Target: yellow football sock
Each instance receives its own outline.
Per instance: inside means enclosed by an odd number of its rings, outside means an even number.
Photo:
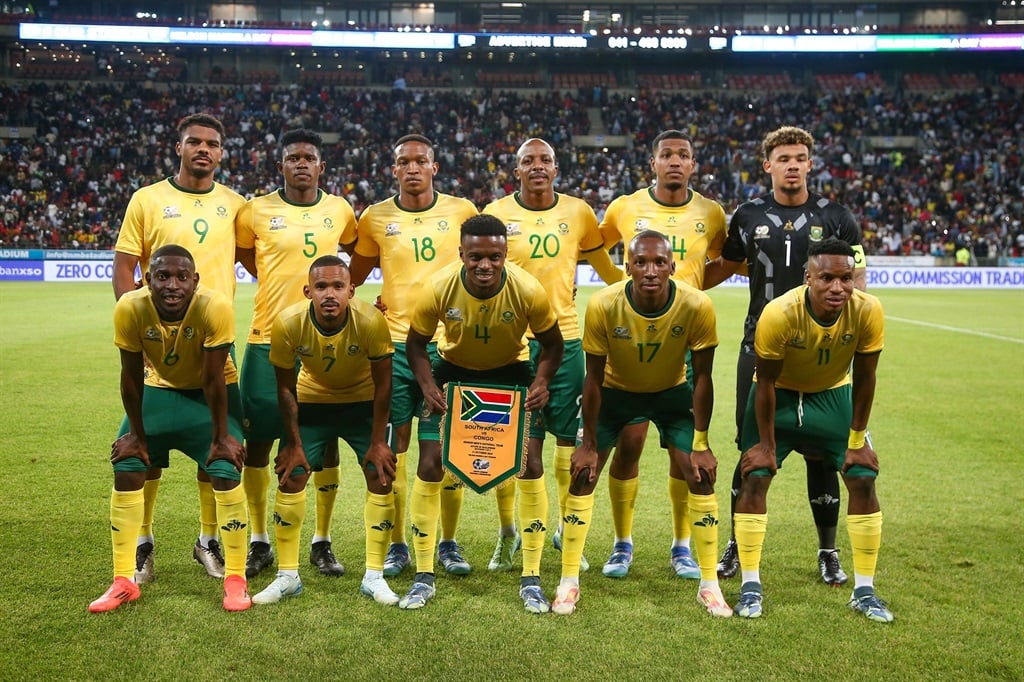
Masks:
[[[152,537],[153,533],[152,528],[155,508],[155,504],[160,485],[161,479],[148,480],[147,478],[143,487],[144,501],[144,506],[142,524],[139,531],[139,536]]]
[[[707,581],[717,581],[718,534],[719,530],[718,507],[718,500],[714,494],[704,495],[691,494],[689,496],[689,515],[692,525],[692,533],[695,544],[696,558],[701,571],[701,579]]]
[[[738,554],[741,568],[744,572],[759,571],[759,567],[767,523],[767,514],[758,514],[736,513],[734,517],[734,532],[737,543]]]
[[[392,484],[392,496],[394,500],[394,506],[393,527],[391,533],[390,542],[400,544],[406,544],[406,512],[408,492],[408,484],[406,464],[407,452],[396,453],[395,478]]]
[[[144,489],[130,491],[112,491],[110,503],[110,525],[113,554],[114,577],[124,577],[133,581],[136,565],[135,552],[140,529],[143,521],[145,501]]]
[[[545,477],[534,479],[518,479],[517,486],[519,493],[519,502],[518,506],[522,548],[523,577],[539,576],[542,552],[546,536],[546,523],[549,512],[549,505]]]
[[[434,555],[437,542],[436,535],[440,510],[441,489],[444,482],[425,482],[417,476],[414,482],[409,504],[409,513],[416,559],[416,572],[434,573]]]
[[[217,503],[211,481],[197,481],[200,513],[200,533],[205,536],[215,538],[217,535]]]
[[[583,496],[577,496],[570,493],[566,501],[566,514],[562,517],[563,527],[562,544],[562,579],[569,578],[578,578],[580,570],[580,561],[583,554],[585,543],[592,519],[594,499],[593,493]]]
[[[498,514],[499,522],[499,527],[503,529],[510,528],[515,526],[515,509],[516,489],[518,484],[516,480],[509,480],[495,489],[494,491]]]
[[[609,497],[612,513],[614,531],[617,538],[631,538],[635,505],[638,492],[638,477],[629,479],[618,479],[613,476],[609,475],[608,481]]]
[[[688,510],[688,501],[690,494],[685,480],[675,478],[670,475],[668,479],[668,489],[671,503],[674,541],[685,545],[691,536],[691,519]],[[715,510],[717,517],[717,506]]]
[[[225,577],[235,575],[244,577],[247,546],[247,508],[244,488],[239,485],[232,489],[225,491],[214,490],[216,502],[217,521],[219,526],[225,561]]]
[[[458,479],[449,472],[446,472],[442,481],[443,485],[440,494],[440,510],[441,540],[455,540],[457,531],[464,497],[464,487]]]
[[[847,515],[847,527],[853,554],[854,571],[856,575],[865,578],[873,578],[875,573],[882,532],[882,513],[880,511],[865,515]]]
[[[565,509],[566,501],[571,483],[571,456],[574,450],[574,446],[564,446],[556,444],[554,451],[554,468],[559,504],[559,518],[565,515]]]
[[[270,464],[262,467],[244,466],[241,476],[241,481],[246,493],[250,523],[250,534],[262,537],[266,537],[268,533],[268,494],[271,478]]]
[[[305,488],[296,493],[288,493],[278,490],[276,495],[274,509],[274,518],[279,570],[299,570],[300,539],[306,510],[307,493]]]
[[[376,494],[367,492],[364,507],[364,517],[366,552],[365,569],[381,571],[387,551],[392,529],[394,522],[395,507],[393,494]]]
[[[316,508],[315,535],[325,539],[330,538],[331,521],[340,482],[340,466],[325,468],[313,474],[313,479],[316,490]]]

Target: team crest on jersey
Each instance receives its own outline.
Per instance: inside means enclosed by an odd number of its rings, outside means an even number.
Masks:
[[[507,310],[501,313],[501,320],[503,323],[510,324],[514,322],[515,317],[512,311]]]
[[[299,355],[305,357],[311,357],[312,355],[311,350],[308,346],[300,345],[295,347],[294,352]]]
[[[516,236],[520,236],[522,234],[521,229],[519,223],[513,223],[515,222],[506,224],[506,232],[508,237]]]
[[[218,206],[216,209],[216,213],[219,218],[227,218],[227,209],[223,206]]]
[[[270,218],[270,230],[274,231],[277,230],[281,230],[286,228],[285,220],[284,217],[279,216],[275,216]]]
[[[817,226],[811,225],[809,233],[809,237],[811,241],[821,241],[823,237],[824,232],[824,228],[821,226]]]
[[[358,354],[360,350],[359,345],[353,344],[348,346],[347,351],[348,356],[354,356]]]
[[[328,231],[332,230],[334,226],[333,221],[330,217],[325,217],[323,221],[323,225],[324,229]]]
[[[639,232],[650,228],[650,221],[644,218],[638,218],[635,223],[635,231]]]
[[[677,338],[682,336],[684,332],[683,326],[675,325],[671,327],[670,333],[673,337]]]
[[[167,219],[172,218],[177,218],[182,216],[177,206],[166,206],[163,210],[163,218]]]
[[[628,328],[623,326],[618,326],[613,328],[612,333],[612,337],[618,339],[631,339]]]
[[[446,310],[445,315],[445,320],[456,321],[463,321],[463,316],[461,310],[456,307],[451,307]]]
[[[437,231],[441,233],[447,233],[449,230],[449,224],[446,220],[442,220],[438,222]]]
[[[846,333],[841,336],[841,344],[845,346],[854,341],[854,334]]]
[[[184,330],[183,334],[185,339],[189,340],[193,339],[195,335],[195,331],[193,327],[187,326]]]
[[[569,227],[567,223],[563,222],[559,224],[557,230],[560,235],[565,236],[569,234]]]
[[[806,338],[802,336],[796,336],[788,342],[788,346],[795,348],[802,349],[806,349]]]
[[[160,332],[154,327],[148,327],[144,333],[144,338],[147,340],[160,340],[161,336]]]
[[[385,226],[385,237],[392,237],[397,236],[401,234],[398,223],[390,223]]]
[[[770,229],[768,225],[758,225],[754,231],[754,239],[767,239],[770,235]]]
[[[697,222],[694,229],[696,233],[702,235],[706,233],[706,225],[702,222]]]

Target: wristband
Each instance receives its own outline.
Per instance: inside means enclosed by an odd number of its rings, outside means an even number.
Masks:
[[[865,441],[866,429],[858,430],[851,429],[849,433],[848,444],[848,449],[858,449],[864,447]]]
[[[698,451],[709,450],[708,437],[708,431],[695,431],[694,433],[691,451]]]

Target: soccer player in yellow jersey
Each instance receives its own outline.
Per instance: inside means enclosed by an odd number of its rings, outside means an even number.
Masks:
[[[559,322],[564,344],[563,360],[549,387],[550,398],[540,415],[540,424],[556,438],[554,465],[559,497],[559,519],[564,513],[564,503],[569,487],[569,463],[579,428],[579,409],[584,369],[578,315],[575,303],[575,279],[578,261],[586,258],[606,283],[622,280],[624,272],[613,264],[604,246],[593,210],[583,200],[554,191],[559,166],[553,148],[544,140],[532,138],[522,143],[517,152],[514,173],[520,184],[519,191],[495,201],[484,208],[483,213],[496,216],[506,224],[509,261],[521,267],[541,281],[548,293]],[[489,570],[512,570],[512,560],[519,543],[514,522],[514,487],[506,485],[495,490],[499,509],[499,536]],[[540,349],[539,343],[529,335],[531,358],[536,362]],[[542,439],[530,439],[530,447],[538,449],[529,456],[541,457]],[[553,545],[560,550],[560,536],[557,530],[553,537]]]
[[[363,470],[367,488],[364,510],[366,538],[366,570],[360,590],[380,603],[393,605],[399,600],[382,575],[383,562],[394,521],[394,501],[391,489],[395,459],[388,442],[388,418],[390,399],[393,346],[383,315],[371,304],[354,298],[347,266],[335,255],[324,255],[314,260],[308,270],[308,284],[303,287],[306,300],[285,308],[273,323],[270,358],[275,370],[278,398],[286,435],[274,465],[280,481],[274,511],[280,567],[274,582],[253,597],[254,604],[270,604],[302,593],[303,587],[298,574],[299,543],[306,506],[305,488],[310,472],[321,468],[324,450],[341,436],[352,447]],[[294,372],[296,358],[302,364],[298,375]]]
[[[841,472],[848,494],[847,526],[853,555],[855,585],[849,606],[875,622],[890,623],[895,616],[875,594],[873,582],[881,538],[882,516],[874,485],[880,465],[866,433],[875,391],[877,365],[884,343],[884,316],[879,299],[855,289],[855,252],[849,244],[832,236],[809,245],[806,283],[766,303],[755,330],[756,374],[741,434],[741,472],[744,477],[737,500],[734,526],[742,578],[741,595],[735,606],[736,615],[753,619],[762,616],[762,586],[759,568],[767,521],[767,493],[773,477],[791,451],[819,453],[833,470]]]
[[[627,280],[595,293],[588,302],[583,342],[587,366],[582,404],[583,438],[571,458],[573,483],[566,504],[563,537],[562,577],[551,610],[564,616],[573,613],[580,597],[579,562],[591,523],[596,482],[622,429],[638,416],[653,421],[667,447],[675,470],[682,472],[689,490],[689,518],[702,574],[697,599],[714,617],[729,617],[732,612],[721,594],[716,573],[718,525],[718,504],[714,491],[717,463],[706,439],[713,408],[712,366],[717,341],[715,312],[707,294],[672,278],[675,267],[669,238],[655,230],[644,230],[631,239],[627,253]],[[692,364],[692,390],[684,360],[689,351]]]
[[[448,410],[442,387],[451,381],[528,387],[524,408],[533,413],[543,408],[549,399],[548,387],[562,358],[563,343],[556,316],[541,282],[507,260],[506,226],[493,215],[480,215],[467,220],[461,225],[460,261],[435,275],[426,285],[411,317],[406,347],[410,367],[418,381],[429,417],[420,420],[419,431],[437,433],[441,414]],[[413,527],[417,570],[413,586],[398,604],[403,609],[420,609],[434,594],[433,551],[438,520],[438,501],[443,475],[439,443],[433,440],[421,444],[420,461],[410,501],[410,519]],[[525,471],[517,481],[519,497],[519,520],[522,530],[523,568],[519,594],[528,613],[546,613],[551,607],[540,585],[540,563],[546,532],[548,505],[542,457],[529,455],[540,447],[527,451]],[[440,322],[445,325],[436,360],[432,364],[427,349]],[[535,364],[530,361],[525,335],[528,328],[542,348]],[[543,430],[531,426],[530,439],[538,439]]]
[[[391,417],[395,429],[394,446],[398,462],[393,488],[396,500],[396,523],[384,568],[385,576],[399,575],[409,563],[410,555],[405,533],[405,504],[408,494],[405,461],[411,438],[412,417],[419,416],[422,399],[419,387],[406,361],[405,345],[412,308],[430,277],[447,265],[458,261],[459,227],[466,219],[477,214],[476,207],[469,201],[434,191],[433,178],[439,169],[429,138],[413,134],[398,139],[394,145],[394,162],[392,169],[400,188],[397,195],[367,208],[360,217],[357,230],[358,239],[352,258],[352,281],[357,286],[361,285],[374,266],[379,264],[383,277],[381,300],[396,349],[393,370]],[[467,574],[472,568],[462,555],[455,537],[464,491],[461,483],[448,476],[441,497],[442,541],[439,545],[439,558],[448,573]],[[436,356],[436,336],[427,349]],[[418,435],[420,450],[424,447],[424,434]]]
[[[273,368],[269,360],[272,324],[282,310],[301,301],[310,263],[321,255],[337,255],[340,244],[355,241],[355,214],[346,199],[323,192],[317,184],[324,169],[321,136],[309,129],[293,129],[281,136],[281,158],[276,165],[283,176],[283,187],[270,194],[249,200],[236,216],[235,228],[239,259],[258,281],[254,311],[241,370],[241,385],[246,435],[246,462],[242,477],[250,507],[251,534],[246,570],[249,579],[274,562],[267,527],[267,495],[270,481],[269,454],[274,441],[283,435]],[[316,497],[316,529],[311,541],[310,560],[323,575],[340,576],[345,571],[332,552],[330,523],[340,478],[336,440],[325,451],[323,468],[313,474]]]
[[[224,129],[219,120],[207,114],[192,114],[179,121],[176,151],[180,158],[179,170],[174,176],[140,189],[132,195],[115,245],[113,284],[116,299],[137,288],[134,269],[141,264],[148,264],[155,250],[165,244],[178,244],[188,249],[195,259],[196,270],[202,277],[202,287],[217,290],[232,303],[236,284],[234,219],[245,200],[238,194],[214,181],[214,172],[222,160]],[[200,469],[197,473],[200,503],[200,533],[192,554],[211,577],[222,578],[224,574],[224,561],[217,537],[216,505],[209,477]],[[153,579],[153,513],[161,475],[161,468],[150,468],[145,486],[146,512],[138,541],[137,580],[146,583]]]
[[[689,187],[689,180],[697,168],[692,138],[679,130],[666,130],[653,139],[650,163],[655,179],[653,186],[616,199],[608,208],[600,227],[606,246],[631,239],[633,235],[649,229],[657,230],[669,237],[675,270],[672,278],[703,290],[705,261],[719,256],[726,237],[726,223],[722,207]],[[628,575],[633,555],[632,523],[638,487],[638,461],[644,447],[648,426],[647,420],[638,420],[624,429],[609,468],[609,489],[615,535],[613,551],[603,570],[604,575],[618,579]],[[677,469],[674,460],[670,458],[668,486],[673,518],[673,539],[669,561],[679,578],[700,579],[701,572],[691,553],[687,485],[682,472]]]
[[[190,252],[172,243],[155,249],[147,265],[146,288],[128,292],[117,301],[114,312],[115,344],[120,350],[121,369],[120,390],[126,414],[111,452],[115,480],[110,505],[110,526],[113,549],[114,581],[110,588],[88,607],[94,613],[110,611],[140,596],[136,573],[136,543],[144,518],[144,487],[147,469],[168,466],[170,449],[181,450],[210,476],[216,500],[216,517],[224,544],[225,568],[223,607],[230,611],[246,610],[251,604],[244,575],[246,504],[244,490],[238,483],[244,455],[241,443],[241,411],[236,372],[228,352],[234,340],[234,319],[230,301],[216,290],[196,288],[199,278]]]

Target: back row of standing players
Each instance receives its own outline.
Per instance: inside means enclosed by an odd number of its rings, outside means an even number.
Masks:
[[[225,608],[246,606],[247,582],[275,561],[268,531],[269,454],[274,440],[291,434],[295,425],[282,423],[278,396],[298,347],[274,349],[271,332],[282,313],[305,309],[310,290],[329,289],[334,278],[358,287],[377,265],[384,276],[378,307],[384,310],[390,340],[368,356],[374,372],[359,374],[372,385],[386,365],[391,371],[389,435],[395,462],[365,455],[379,445],[379,415],[356,419],[363,436],[340,432],[297,454],[284,445],[276,461],[280,483],[274,511],[280,568],[276,579],[251,601],[268,604],[302,592],[297,563],[306,477],[314,469],[317,518],[309,559],[326,576],[345,571],[331,551],[330,520],[339,479],[336,437],[346,436],[367,472],[367,563],[361,590],[378,601],[418,609],[435,595],[434,552],[447,573],[464,574],[471,570],[454,538],[464,489],[441,471],[436,429],[419,427],[419,467],[411,495],[407,489],[406,456],[423,395],[404,346],[413,338],[435,366],[440,325],[431,337],[411,329],[411,318],[430,278],[465,256],[461,226],[478,212],[469,201],[434,191],[433,178],[438,169],[429,139],[408,134],[393,145],[398,195],[369,207],[357,222],[348,202],[318,189],[323,168],[320,137],[308,130],[289,131],[282,138],[282,189],[247,202],[212,179],[222,155],[223,127],[215,118],[198,113],[179,123],[179,174],[135,192],[116,245],[114,287],[117,299],[137,288],[134,271],[161,246],[177,243],[191,251],[204,286],[234,298],[236,260],[260,280],[241,375],[241,400],[246,444],[241,482],[222,466],[213,482],[197,455],[201,529],[193,554],[211,576],[225,577]],[[609,354],[582,337],[574,300],[576,264],[585,258],[608,285],[631,276],[641,299],[645,268],[656,270],[659,251],[670,258],[673,299],[675,290],[709,289],[741,269],[749,271],[751,298],[737,370],[737,428],[740,432],[754,370],[756,322],[767,302],[803,283],[809,245],[831,236],[859,245],[859,231],[849,211],[807,190],[814,140],[802,129],[786,127],[770,133],[763,142],[764,167],[773,180],[773,193],[740,206],[727,231],[723,209],[687,186],[696,166],[693,140],[680,131],[665,131],[652,144],[653,185],[612,202],[601,225],[584,201],[553,191],[558,168],[554,149],[542,139],[527,139],[517,151],[515,173],[521,189],[483,209],[501,221],[509,260],[540,281],[558,324],[562,359],[549,385],[539,423],[529,440],[526,472],[515,485],[498,488],[499,534],[489,570],[509,570],[521,545],[524,565],[519,593],[528,612],[544,612],[551,608],[538,584],[547,510],[541,453],[544,431],[556,436],[554,466],[559,494],[559,524],[552,541],[563,553],[563,572],[553,610],[571,614],[579,598],[579,571],[587,569],[579,520],[592,509],[593,485],[611,447],[604,449],[598,466],[582,467],[573,455],[585,408],[583,362]],[[692,335],[690,441],[677,446],[661,432],[670,456],[669,485],[673,523],[670,563],[678,576],[701,580],[698,599],[714,615],[732,615],[718,588],[717,576],[730,577],[744,564],[743,596],[761,589],[742,557],[759,561],[760,548],[731,540],[717,567],[717,504],[713,503],[714,457],[689,467],[689,456],[707,436],[711,359],[716,341],[712,310],[710,336],[699,340]],[[622,429],[608,475],[616,542],[603,574],[625,578],[632,564],[632,512],[637,494],[638,461],[651,416],[638,411]],[[835,546],[840,497],[836,470],[821,453],[807,449],[808,492],[819,536],[818,565],[826,584],[846,583]],[[139,596],[137,584],[153,579],[153,512],[161,468],[157,463],[146,469],[131,586],[116,583],[92,606],[106,611]],[[302,403],[366,401],[366,387],[338,386],[318,394],[305,369],[284,391]],[[405,519],[408,498],[417,574],[409,593],[399,600],[384,578],[400,574],[410,562]],[[529,343],[532,369],[538,372],[552,335],[534,327]],[[244,523],[217,523],[239,499],[247,500],[250,537],[246,556]],[[626,273],[612,265],[606,249],[642,235],[627,257]],[[126,579],[127,555],[115,529],[115,575]],[[155,367],[146,366],[146,385],[171,388]],[[340,247],[351,254],[351,268],[330,260]],[[863,257],[858,249],[853,277],[863,289]],[[697,564],[690,548],[691,528],[700,532]],[[734,511],[742,474],[738,461],[732,486]],[[369,314],[354,298],[347,303],[350,316]],[[227,359],[227,384],[235,382],[233,360]],[[519,527],[514,514],[516,488],[519,493]],[[760,615],[760,599],[755,608],[739,615]],[[642,252],[631,273],[632,251]],[[623,389],[644,391],[624,380]]]

